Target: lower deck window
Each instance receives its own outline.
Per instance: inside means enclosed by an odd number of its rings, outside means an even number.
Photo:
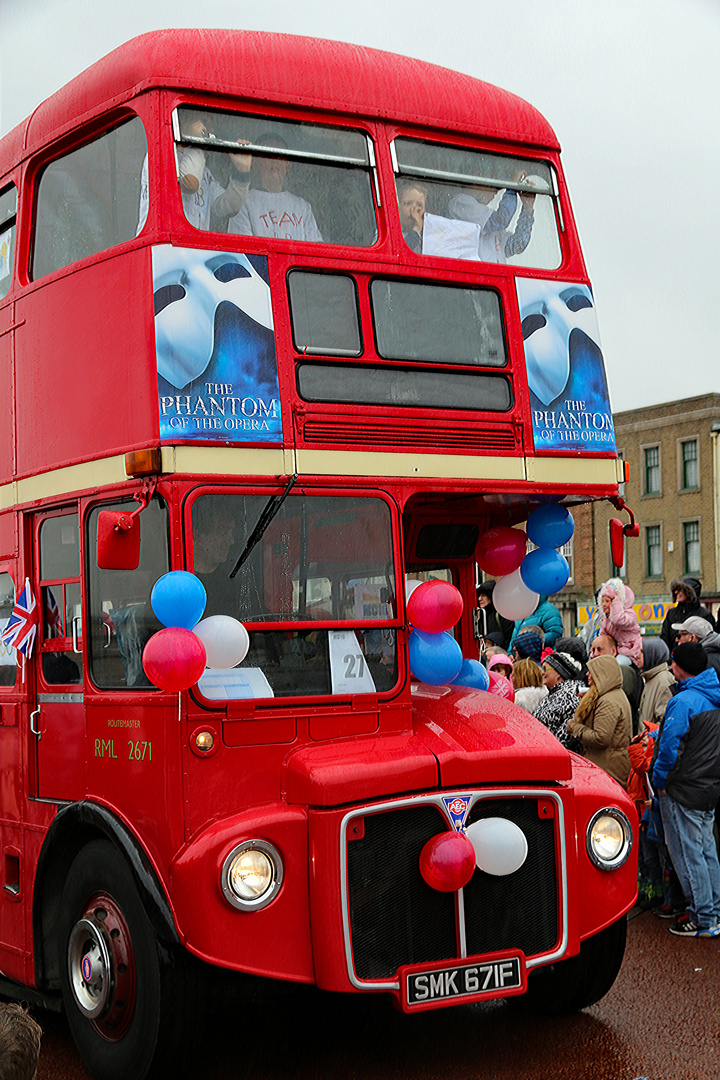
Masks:
[[[250,649],[242,665],[225,672],[208,671],[199,684],[200,693],[210,699],[369,694],[391,690],[397,679],[397,651],[393,627],[395,583],[390,507],[382,499],[301,494],[289,496],[214,492],[199,496],[192,504],[193,564],[207,591],[206,615],[226,614],[249,626]]]

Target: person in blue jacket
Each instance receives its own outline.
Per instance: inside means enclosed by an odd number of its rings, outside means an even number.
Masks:
[[[522,620],[517,620],[508,647],[511,651],[515,639],[525,626],[540,627],[544,633],[544,645],[552,648],[558,638],[563,637],[563,627],[562,618],[557,608],[549,601],[547,596],[540,596],[538,606],[533,613]]]
[[[658,798],[667,847],[685,897],[689,900],[687,912],[669,927],[673,934],[688,937],[720,937],[720,865],[713,830],[716,805],[720,796],[720,681],[714,668],[708,666],[707,655],[699,642],[684,642],[673,651],[671,668],[677,684],[675,696],[668,703],[660,729],[653,773],[653,782]]]

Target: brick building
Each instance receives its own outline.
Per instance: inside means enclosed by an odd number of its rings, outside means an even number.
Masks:
[[[720,603],[720,393],[713,393],[618,413],[614,416],[618,453],[629,464],[630,478],[622,493],[640,525],[640,538],[627,540],[625,568],[612,567],[607,524],[613,515],[628,519],[604,502],[574,508],[576,530],[573,542],[571,582],[554,601],[564,608],[565,624],[570,624],[574,607],[578,623],[587,618],[587,603],[592,601],[595,587],[619,571],[635,592],[639,619],[649,633],[656,632],[670,602],[669,581],[690,574],[702,580],[705,603],[717,614]]]

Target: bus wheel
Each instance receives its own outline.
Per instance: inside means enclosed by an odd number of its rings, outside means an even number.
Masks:
[[[611,988],[621,967],[626,943],[627,921],[625,916],[582,944],[580,953],[575,957],[539,968],[529,973],[527,993],[513,1000],[520,1006],[545,1014],[559,1014],[577,1011],[592,1005],[603,997]]]
[[[183,954],[159,943],[139,898],[132,873],[120,853],[108,841],[100,840],[88,844],[72,862],[62,894],[60,924],[62,991],[66,1014],[76,1045],[90,1072],[98,1080],[141,1080],[149,1074],[162,1075],[165,1071],[181,1074],[186,1048],[184,1036],[196,1026],[186,1019],[195,1001],[186,974],[187,964]]]

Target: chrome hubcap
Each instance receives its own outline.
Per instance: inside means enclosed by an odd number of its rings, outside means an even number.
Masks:
[[[68,962],[71,986],[79,1009],[90,1020],[96,1019],[105,1011],[112,994],[113,973],[110,952],[101,926],[91,918],[83,918],[75,926],[71,934],[68,949]]]

